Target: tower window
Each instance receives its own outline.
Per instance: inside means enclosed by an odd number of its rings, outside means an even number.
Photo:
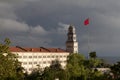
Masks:
[[[74,41],[76,38],[77,37],[73,37]]]

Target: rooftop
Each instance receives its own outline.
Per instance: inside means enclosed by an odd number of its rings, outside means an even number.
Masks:
[[[68,51],[58,48],[46,48],[42,47],[38,48],[33,48],[23,47],[18,46],[14,47],[10,47],[9,50],[12,52],[66,52]]]

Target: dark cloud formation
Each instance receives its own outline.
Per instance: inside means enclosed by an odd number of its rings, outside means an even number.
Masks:
[[[120,35],[119,37],[120,31],[120,11],[119,9],[120,5],[120,1],[118,0],[67,0],[9,0],[11,1],[5,0],[0,0],[0,35],[1,41],[6,37],[10,38],[12,42],[12,46],[18,45],[22,46],[33,47],[41,47],[39,46],[48,47],[56,47],[65,48],[65,43],[67,36],[68,35],[66,35],[69,24],[73,24],[76,28],[77,37],[79,44],[79,52],[85,54],[87,54],[88,50],[88,39],[89,37],[89,42],[90,50],[92,51],[96,51],[99,56],[120,56],[119,52],[120,52],[119,47],[120,49]],[[83,25],[84,20],[89,17],[90,19],[90,23],[87,27]],[[88,36],[88,32],[89,30],[89,34]]]

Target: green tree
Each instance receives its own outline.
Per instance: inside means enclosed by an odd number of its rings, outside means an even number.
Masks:
[[[60,80],[103,80],[107,78],[100,72],[94,67],[96,67],[100,64],[100,60],[96,58],[85,59],[85,57],[80,54],[70,54],[68,57],[67,64],[65,69],[62,68],[59,61],[58,60],[52,61],[51,65],[49,66],[51,67],[47,67],[43,70],[45,71],[40,71],[42,70],[38,69],[35,71],[34,71],[29,75],[27,76],[30,77],[26,79],[29,80],[34,80],[32,79],[37,80],[55,80],[57,78]]]
[[[120,80],[120,62],[117,62],[117,63],[110,67],[113,79],[116,80]]]
[[[51,67],[46,67],[44,71],[42,76],[42,80],[55,80],[57,78],[60,80],[68,80],[68,76],[67,73],[62,67],[59,61],[58,60],[54,60],[56,61],[53,61],[51,65],[49,66]]]
[[[28,80],[42,80],[42,77],[43,71],[39,65],[36,65],[39,67],[34,69],[33,70],[31,74],[27,74],[26,72],[25,79]]]
[[[6,40],[5,38],[3,45],[1,42],[0,47],[0,80],[20,80],[24,78],[23,72],[23,68],[21,67],[21,63],[17,60],[17,56],[16,55],[11,53],[9,50],[9,46],[11,42],[10,41],[7,37]]]
[[[97,56],[96,52],[91,52],[89,53],[89,57],[90,57],[88,61],[89,65],[90,68],[94,68],[99,67],[103,64],[103,61],[102,60],[97,58]]]
[[[84,67],[84,63],[85,59],[84,56],[83,56],[79,54],[72,54],[68,57],[67,66],[67,70],[69,74],[70,75],[69,80],[86,80],[87,78],[87,74],[89,73],[88,69],[86,69],[85,65]]]
[[[90,58],[97,58],[96,52],[90,52],[89,55]]]
[[[100,66],[102,62],[101,60],[96,58],[97,59],[91,58],[89,60],[89,65],[87,65],[91,68],[95,68]]]
[[[69,80],[103,80],[103,74],[101,72],[97,71],[98,70],[93,67],[99,65],[100,61],[99,63],[99,59],[95,59],[94,57],[94,59],[92,58],[88,60],[87,58],[87,60],[84,58],[85,57],[79,54],[71,54],[68,58],[67,69],[66,70],[68,71],[69,75]]]
[[[60,62],[58,60],[54,60],[54,62],[53,60],[50,66],[51,67],[46,67],[43,71],[40,67],[32,71],[34,72],[30,73],[32,74],[26,75],[26,80],[55,80],[57,78],[60,80],[69,80],[67,74],[67,73],[61,66]]]

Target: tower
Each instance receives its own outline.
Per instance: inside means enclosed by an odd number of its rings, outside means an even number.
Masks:
[[[68,36],[66,43],[66,50],[71,53],[78,53],[78,43],[76,37],[75,27],[71,25],[70,25],[68,29],[68,31],[67,38]]]

